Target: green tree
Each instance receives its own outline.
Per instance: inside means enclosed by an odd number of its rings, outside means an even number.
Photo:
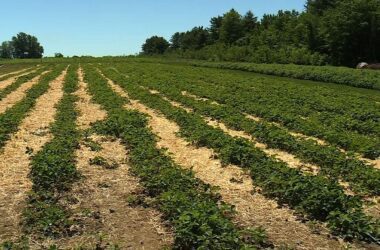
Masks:
[[[61,53],[55,53],[55,58],[62,58],[65,56]]]
[[[252,11],[248,11],[243,18],[242,21],[244,28],[245,33],[249,33],[253,31],[256,27],[258,23],[257,17],[254,15]]]
[[[219,17],[215,17],[211,18],[210,23],[209,31],[210,33],[210,38],[212,42],[215,42],[219,40],[220,36],[220,29],[222,25],[223,17],[221,16],[217,16]]]
[[[170,40],[170,48],[175,50],[178,49],[182,48],[183,46],[182,47],[182,42],[184,34],[183,32],[177,32],[174,34],[173,35]]]
[[[239,39],[244,36],[244,28],[241,15],[236,11],[232,9],[224,15],[220,29],[220,40],[225,43],[228,44],[232,44]]]
[[[152,36],[152,37],[147,39],[146,41],[142,46],[142,50],[144,54],[149,54],[147,55],[156,54],[162,54],[168,49],[170,45],[168,41],[165,38],[156,36]]]
[[[12,44],[14,48],[14,57],[17,58],[41,58],[43,54],[44,50],[43,48],[38,41],[38,39],[34,36],[21,32],[12,38]]]
[[[0,58],[4,58],[8,59],[13,58],[14,50],[14,48],[11,42],[9,41],[3,41],[0,47]]]
[[[307,0],[306,7],[307,11],[313,14],[319,15],[323,14],[323,12],[331,8],[335,7],[339,0]]]
[[[377,0],[346,0],[341,2],[334,8],[327,10],[324,14],[321,21],[320,34],[325,44],[324,48],[334,64],[341,64],[354,66],[361,61],[375,61],[380,60],[380,2]]]
[[[182,45],[183,49],[200,49],[207,45],[209,38],[209,34],[207,30],[202,27],[194,27],[192,30],[185,33],[182,38]]]

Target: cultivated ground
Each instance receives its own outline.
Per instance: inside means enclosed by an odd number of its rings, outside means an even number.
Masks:
[[[236,249],[272,248],[279,249],[378,249],[380,242],[380,204],[380,91],[337,84],[272,76],[191,63],[128,59],[115,61],[98,59],[90,62],[64,61],[34,64],[30,63],[6,64],[0,68],[0,212],[0,243],[7,249],[42,249],[54,246],[60,249],[165,249],[169,248]]]

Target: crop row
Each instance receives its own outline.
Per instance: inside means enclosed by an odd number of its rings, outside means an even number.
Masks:
[[[149,107],[161,112],[169,119],[177,123],[180,127],[180,135],[199,146],[205,146],[213,149],[224,164],[234,164],[249,169],[254,183],[261,187],[263,194],[271,198],[275,198],[279,204],[286,204],[311,218],[327,222],[333,233],[348,239],[355,238],[369,240],[377,236],[378,223],[363,213],[362,204],[359,198],[346,195],[342,189],[336,181],[320,176],[305,175],[297,169],[290,168],[286,163],[277,161],[270,157],[260,150],[254,147],[252,143],[244,139],[231,137],[219,129],[209,126],[200,116],[175,107],[161,97],[139,87],[140,82],[136,82],[110,68],[103,68],[103,73],[126,90],[133,99],[139,100]]]
[[[2,148],[10,137],[11,134],[17,131],[18,127],[21,122],[26,116],[29,111],[34,107],[37,98],[43,94],[48,90],[50,81],[54,80],[62,71],[64,69],[64,65],[58,65],[49,73],[41,77],[38,83],[28,90],[25,97],[19,102],[10,108],[6,110],[6,112],[0,115],[0,148]]]
[[[30,232],[37,232],[47,236],[53,237],[64,234],[68,234],[72,223],[69,219],[69,213],[60,202],[63,193],[69,189],[72,183],[80,177],[80,175],[75,166],[75,151],[78,147],[79,143],[80,134],[76,127],[76,122],[77,112],[75,109],[75,103],[77,98],[73,93],[77,88],[78,80],[75,66],[70,66],[66,75],[63,86],[64,94],[57,106],[57,111],[54,124],[50,127],[53,139],[44,146],[37,154],[32,157],[31,166],[31,170],[29,176],[33,184],[32,191],[28,198],[28,205],[24,213],[25,217],[26,227]]]
[[[277,64],[264,64],[242,63],[223,63],[201,62],[192,62],[191,65],[205,67],[212,67],[217,68],[239,70],[252,72],[271,75],[288,77],[298,79],[310,80],[323,82],[332,83],[364,88],[380,90],[380,74],[376,71],[352,69],[344,67],[318,66],[295,65],[287,64],[289,65]]]
[[[252,237],[257,234],[257,230],[250,231],[250,237],[243,237],[244,233],[235,227],[231,220],[234,209],[220,201],[219,197],[213,190],[211,186],[205,184],[195,177],[191,171],[186,170],[175,164],[163,149],[158,149],[156,145],[156,138],[148,127],[146,116],[136,111],[123,109],[128,99],[119,96],[107,85],[107,81],[93,68],[87,64],[85,68],[85,80],[89,85],[89,89],[95,102],[101,105],[108,113],[108,120],[94,124],[94,129],[97,133],[120,138],[128,150],[129,162],[133,173],[138,176],[148,195],[155,198],[157,207],[163,214],[166,220],[170,221],[174,229],[175,235],[174,248],[183,249],[199,248],[204,249],[239,249],[245,246],[252,246],[262,242],[262,238]]]
[[[378,124],[380,117],[380,112],[376,104],[380,99],[377,91],[369,90],[360,90],[348,87],[324,84],[313,82],[308,82],[284,78],[265,76],[261,76],[239,72],[230,71],[226,74],[217,70],[204,68],[195,68],[183,67],[180,72],[176,71],[173,73],[181,73],[177,77],[185,78],[189,80],[195,80],[202,79],[203,84],[247,94],[241,97],[253,101],[257,98],[260,102],[254,102],[255,105],[264,105],[276,110],[279,114],[284,113],[288,116],[291,115],[295,118],[302,117],[310,123],[318,123],[332,128],[337,131],[357,132],[362,135],[380,135],[380,127]],[[201,77],[194,77],[195,69]]]
[[[8,70],[2,71],[2,73],[6,73],[0,76],[0,82],[8,79],[12,77],[16,77],[21,74],[28,71],[32,70],[32,68],[26,68],[25,65],[22,65],[22,67],[20,70],[20,65],[12,65],[15,67],[9,67],[9,65],[7,66]]]
[[[181,83],[183,87],[201,97],[205,97],[223,104],[231,105],[240,111],[264,118],[270,121],[279,123],[285,127],[309,136],[314,136],[345,149],[361,153],[366,157],[373,159],[380,155],[380,138],[379,134],[380,128],[380,116],[377,99],[371,100],[369,95],[360,94],[351,91],[341,95],[339,90],[328,88],[319,88],[314,85],[309,86],[262,77],[252,76],[248,77],[243,74],[222,73],[211,69],[199,69],[183,66],[151,65],[147,64],[137,65],[120,64],[117,68],[121,71],[131,70],[145,79],[152,81],[167,81]]]
[[[0,100],[1,100],[9,94],[15,90],[19,87],[24,83],[43,73],[46,69],[47,68],[41,68],[36,71],[28,74],[24,76],[18,77],[16,81],[4,88],[5,89],[0,90]]]
[[[2,81],[15,76],[22,74],[25,72],[30,71],[34,69],[39,66],[34,63],[10,63],[12,64],[7,64],[0,67],[0,81]]]
[[[161,81],[163,80],[150,81],[142,80],[142,78],[135,78],[133,74],[129,74],[131,80],[139,81],[143,86],[157,90],[172,100],[179,102],[192,109],[199,114],[213,118],[224,123],[231,128],[247,132],[259,141],[265,144],[271,148],[279,149],[295,155],[305,162],[315,164],[321,167],[320,174],[327,176],[331,178],[340,179],[350,183],[353,190],[359,193],[374,195],[380,195],[380,171],[355,158],[344,153],[332,146],[319,144],[313,140],[303,139],[290,134],[287,130],[270,123],[263,121],[256,121],[248,118],[237,109],[228,105],[214,105],[210,100],[199,100],[183,95],[181,89],[186,88],[185,83],[179,84],[174,81]]]

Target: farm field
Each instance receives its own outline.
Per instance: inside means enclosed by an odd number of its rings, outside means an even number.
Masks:
[[[0,240],[4,249],[283,249],[380,249],[380,95],[377,73],[335,68],[314,67],[311,74],[298,74],[308,70],[292,65],[269,72],[269,65],[225,64],[128,59],[97,59],[81,60],[56,59],[45,62],[4,64],[0,69]]]

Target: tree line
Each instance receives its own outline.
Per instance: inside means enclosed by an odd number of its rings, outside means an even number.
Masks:
[[[320,65],[327,64],[353,66],[362,61],[375,62],[380,61],[380,0],[307,0],[304,12],[279,10],[277,14],[266,14],[259,20],[251,10],[243,15],[232,9],[221,16],[211,18],[209,27],[195,27],[188,31],[174,33],[169,41],[160,36],[154,36],[146,40],[142,47],[142,53],[147,55],[158,54],[164,54],[179,57],[220,61],[244,61],[260,63],[287,63]]]
[[[1,43],[0,50],[0,58],[4,58],[8,59],[15,58],[42,58],[44,52],[44,48],[40,44],[35,36],[30,35],[23,32],[20,32],[9,41],[5,41]]]

